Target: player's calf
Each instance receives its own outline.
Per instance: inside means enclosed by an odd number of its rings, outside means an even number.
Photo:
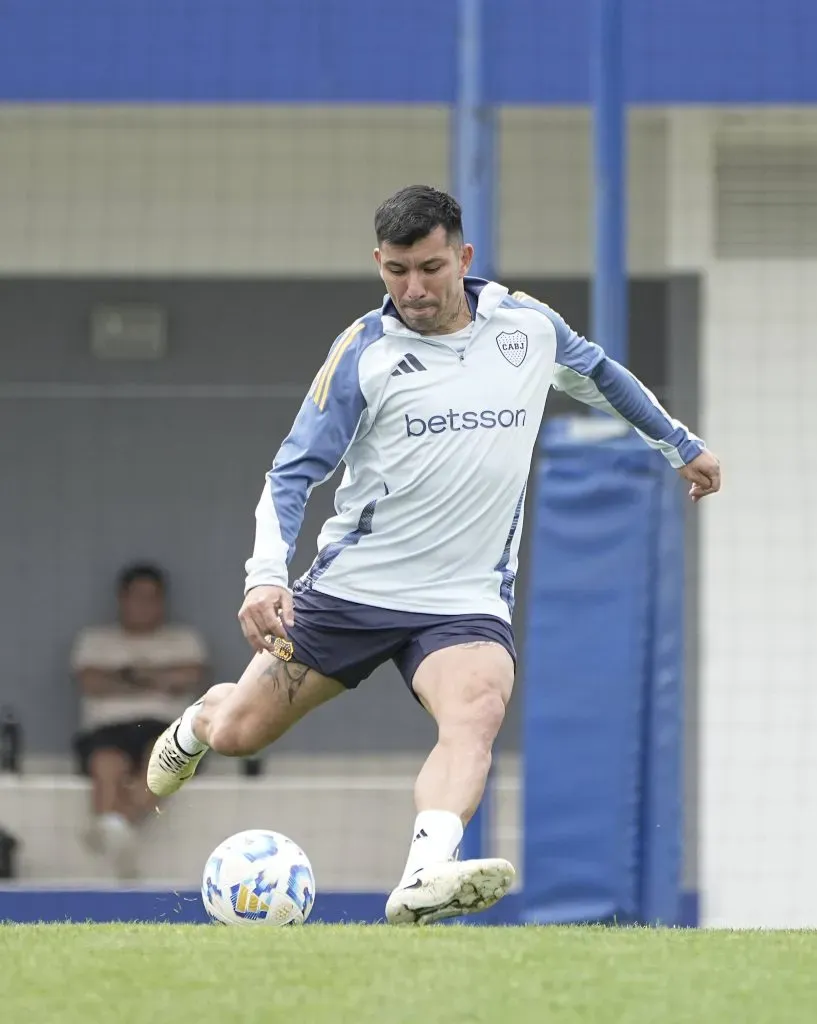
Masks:
[[[277,739],[310,710],[344,691],[341,684],[303,665],[265,651],[256,655],[236,684],[219,684],[211,688],[202,699],[191,705],[157,742],[148,766],[148,787],[155,795],[165,795],[177,791],[193,774],[208,748],[227,756],[246,756],[256,753]]]
[[[256,753],[275,741],[309,711],[345,690],[341,684],[295,661],[265,651],[256,655],[237,684],[213,699],[211,690],[199,709],[191,713],[190,724],[194,737],[215,751],[226,756],[246,756]]]

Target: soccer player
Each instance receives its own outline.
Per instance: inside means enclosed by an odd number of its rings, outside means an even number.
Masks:
[[[157,797],[173,793],[190,778],[208,748],[229,756],[250,756],[275,740],[310,710],[356,686],[386,660],[393,659],[412,693],[437,722],[438,740],[415,781],[416,820],[404,874],[386,902],[388,922],[430,922],[487,908],[506,894],[515,872],[505,859],[456,860],[464,828],[482,798],[495,740],[513,689],[515,656],[511,617],[526,483],[549,387],[622,417],[688,481],[693,502],[720,489],[719,461],[684,425],[672,419],[633,375],[575,332],[549,306],[492,282],[468,276],[474,249],[464,242],[460,206],[449,194],[415,185],[396,193],[375,211],[375,261],[388,293],[381,308],[365,314],[337,337],[270,469],[256,512],[256,536],[239,617],[245,637],[256,653],[238,682],[215,685],[157,740],[148,767],[147,784]],[[346,465],[332,515],[320,531],[317,556],[307,572],[290,586],[288,571],[310,490],[331,477],[341,462]]]

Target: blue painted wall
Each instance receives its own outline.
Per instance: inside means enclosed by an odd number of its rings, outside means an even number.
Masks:
[[[54,890],[31,888],[0,888],[0,922],[30,923],[43,922],[148,922],[178,924],[204,924],[207,920],[199,894],[196,890],[174,892],[151,890],[94,890],[80,889]],[[330,892],[324,894],[319,890],[309,923],[383,923],[386,894]],[[513,925],[519,923],[520,895],[514,891],[498,904],[479,915],[464,920],[471,923],[489,925]],[[698,901],[695,893],[685,893],[679,923],[682,927],[696,927],[698,923]],[[451,923],[464,923],[462,918]]]
[[[0,0],[0,100],[79,102],[450,102],[455,93],[456,0],[412,0],[410,7],[371,0],[62,0]],[[635,103],[817,103],[817,0],[626,0],[627,98]],[[489,30],[486,75],[490,98],[499,103],[582,104],[589,102],[591,0],[485,0]]]

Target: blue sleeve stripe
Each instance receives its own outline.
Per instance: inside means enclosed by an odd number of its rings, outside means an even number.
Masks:
[[[303,520],[305,505],[312,488],[332,476],[345,450],[346,445],[336,461],[328,445],[323,452],[308,453],[299,443],[294,430],[282,447],[275,466],[268,474],[271,495],[282,538],[287,546],[289,562],[294,555],[296,542]]]
[[[326,402],[322,408],[311,397],[304,402],[290,433],[283,443],[269,474],[271,493],[282,537],[288,546],[290,559],[302,524],[305,505],[311,488],[329,478],[337,468],[356,432],[365,404],[357,381],[345,380],[343,388],[335,388],[332,393],[339,392],[337,400]]]
[[[303,403],[289,434],[282,444],[268,475],[271,496],[282,539],[287,545],[289,561],[294,554],[296,541],[303,521],[305,505],[311,489],[333,475],[357,433],[366,405],[359,378],[359,358],[366,347],[383,336],[379,313],[368,315],[350,327],[335,343],[307,398]]]
[[[703,441],[690,435],[684,426],[674,421],[635,377],[622,366],[608,357],[600,346],[586,339],[570,328],[561,316],[545,304],[521,292],[516,292],[501,304],[507,308],[533,308],[547,317],[553,326],[556,337],[556,367],[573,372],[586,386],[570,387],[569,380],[560,382],[569,384],[564,390],[581,401],[613,411],[638,430],[649,443],[655,443],[673,465],[689,463],[703,450]]]
[[[654,440],[663,440],[677,448],[687,436],[683,428],[677,427],[663,410],[656,406],[635,378],[621,365],[605,356],[589,373],[600,393],[622,418]]]

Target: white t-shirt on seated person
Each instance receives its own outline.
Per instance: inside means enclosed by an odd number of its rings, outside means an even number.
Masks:
[[[199,634],[190,627],[167,625],[147,634],[127,633],[119,624],[84,628],[78,635],[71,656],[71,667],[74,673],[87,669],[116,671],[127,668],[171,668],[186,665],[204,665],[207,660],[206,648]],[[177,717],[191,701],[189,695],[170,695],[158,691],[134,689],[133,693],[81,697],[81,728],[90,729],[147,718],[171,721]]]

